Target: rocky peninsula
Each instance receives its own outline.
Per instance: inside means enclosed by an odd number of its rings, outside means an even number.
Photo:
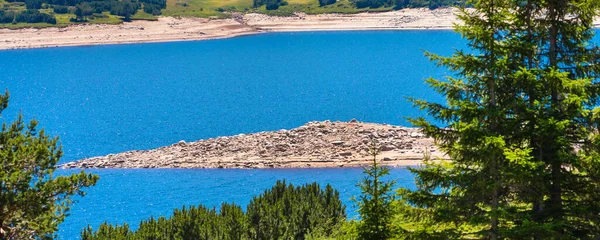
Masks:
[[[433,158],[447,159],[446,155],[440,152],[434,144],[433,139],[424,137],[419,128],[409,128],[384,124],[365,123],[354,120],[349,122],[333,122],[329,121],[311,122],[294,129],[214,138],[192,142],[181,141],[172,145],[150,150],[132,151],[104,156],[85,159],[61,165],[61,168],[309,168],[332,167],[355,167],[369,165],[373,159],[368,152],[369,146],[374,139],[380,148],[379,163],[390,166],[412,166],[420,164],[424,156],[429,155]]]

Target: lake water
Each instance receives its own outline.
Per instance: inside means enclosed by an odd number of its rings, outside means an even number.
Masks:
[[[65,154],[61,162],[137,149],[148,149],[171,144],[181,140],[190,141],[226,135],[293,128],[314,120],[348,120],[355,118],[361,121],[406,125],[405,117],[422,115],[405,100],[405,96],[441,100],[422,81],[429,77],[441,77],[448,74],[444,69],[437,68],[423,56],[423,50],[445,55],[451,54],[454,47],[461,47],[463,43],[458,35],[449,31],[363,31],[359,32],[324,32],[278,33],[209,41],[117,45],[0,51],[0,88],[7,88],[11,93],[10,106],[2,115],[2,121],[12,121],[20,111],[27,119],[36,118],[49,133],[60,137]],[[102,222],[121,223],[125,221],[133,224],[152,215],[167,215],[176,207],[193,204],[218,205],[222,200],[246,205],[252,197],[273,185],[276,179],[286,179],[297,184],[315,181],[331,184],[341,191],[350,216],[356,215],[348,199],[359,192],[355,185],[361,177],[361,169],[292,169],[288,170],[94,170],[102,177],[97,186],[89,190],[89,194],[74,205],[70,215],[60,229],[62,239],[73,239],[86,224],[96,227]],[[393,169],[393,176],[402,186],[412,186],[412,177],[405,169]]]
[[[171,214],[173,209],[191,205],[219,206],[223,202],[234,202],[245,207],[255,195],[259,195],[275,184],[277,180],[284,180],[295,185],[317,182],[323,187],[328,183],[340,192],[340,198],[346,205],[346,211],[349,218],[357,217],[356,208],[350,198],[361,193],[356,185],[362,178],[362,168],[333,168],[331,169],[204,169],[200,170],[176,169],[133,169],[125,170],[107,169],[90,171],[98,174],[101,178],[97,185],[89,189],[87,195],[74,204],[71,214],[60,227],[59,235],[63,239],[72,239],[78,237],[82,229],[89,224],[96,229],[101,222],[120,223],[126,222],[136,229],[140,220],[155,216],[167,216]],[[397,180],[397,186],[414,187],[414,179],[406,168],[393,168],[388,179]],[[63,170],[62,173],[71,173],[75,170]]]

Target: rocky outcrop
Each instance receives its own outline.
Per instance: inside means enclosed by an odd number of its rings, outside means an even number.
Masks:
[[[291,130],[283,130],[214,138],[192,142],[181,141],[172,145],[151,150],[133,151],[80,160],[62,165],[61,168],[295,168],[318,167],[342,167],[361,166],[369,164],[372,158],[368,155],[368,145],[375,139],[381,151],[377,158],[385,165],[418,165],[425,155],[429,154],[434,158],[445,158],[444,154],[440,153],[434,145],[432,139],[424,137],[420,130],[415,128],[408,128],[383,124],[363,123],[353,120],[349,122],[311,122]]]

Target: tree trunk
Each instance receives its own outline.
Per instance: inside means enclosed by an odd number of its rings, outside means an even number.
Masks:
[[[491,154],[490,172],[493,183],[491,208],[490,235],[490,240],[498,240],[498,227],[499,223],[498,216],[499,201],[498,166],[498,158],[495,154]],[[489,99],[489,108],[492,114],[490,117],[491,131],[495,132],[497,128],[497,119],[496,106],[497,108],[496,83],[495,81],[496,75],[493,69],[488,77]],[[495,30],[492,30],[490,38],[490,55],[488,64],[493,65],[495,64],[495,54],[494,50],[495,34]],[[489,16],[494,15],[494,1],[492,0],[490,7]],[[491,20],[491,29],[494,29],[494,20]]]
[[[552,216],[554,221],[561,221],[563,213],[562,198],[562,178],[561,174],[562,166],[562,162],[559,158],[558,154],[559,148],[558,144],[554,141],[549,147],[551,148],[549,152],[551,164],[551,178],[552,180],[550,192],[550,205],[551,203],[550,212],[551,210],[550,216]],[[550,36],[549,40],[550,44],[549,55],[550,67],[554,68],[558,67],[558,54],[557,50],[558,32],[557,26],[558,22],[557,10],[555,5],[560,4],[560,1],[550,1],[549,4],[550,28]],[[551,90],[552,114],[555,119],[560,120],[560,105],[557,92],[559,83],[555,81],[551,85]]]

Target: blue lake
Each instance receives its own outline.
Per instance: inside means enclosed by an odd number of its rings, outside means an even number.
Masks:
[[[362,31],[358,32],[324,32],[278,33],[209,41],[161,43],[0,51],[0,88],[9,89],[11,96],[9,107],[2,115],[2,121],[13,121],[21,111],[27,120],[34,118],[51,134],[60,137],[65,153],[62,162],[136,149],[148,149],[171,144],[181,140],[190,141],[226,135],[293,128],[314,120],[348,120],[355,118],[361,121],[406,125],[405,117],[423,115],[406,101],[407,96],[441,101],[422,81],[429,77],[442,77],[448,74],[445,69],[437,68],[423,56],[423,50],[449,56],[455,47],[460,48],[465,43],[452,31]],[[82,228],[90,224],[95,228],[102,222],[121,223],[125,221],[137,225],[138,221],[153,215],[167,215],[176,207],[193,204],[218,205],[223,201],[246,205],[252,197],[273,185],[276,179],[286,179],[296,184],[317,181],[323,184],[330,183],[341,192],[350,216],[356,215],[349,198],[359,192],[356,183],[361,179],[361,169],[291,169],[287,170],[95,170],[101,177],[98,185],[76,204],[60,230],[62,239],[76,238]],[[412,176],[404,169],[393,169],[393,176],[402,186],[412,186]]]

